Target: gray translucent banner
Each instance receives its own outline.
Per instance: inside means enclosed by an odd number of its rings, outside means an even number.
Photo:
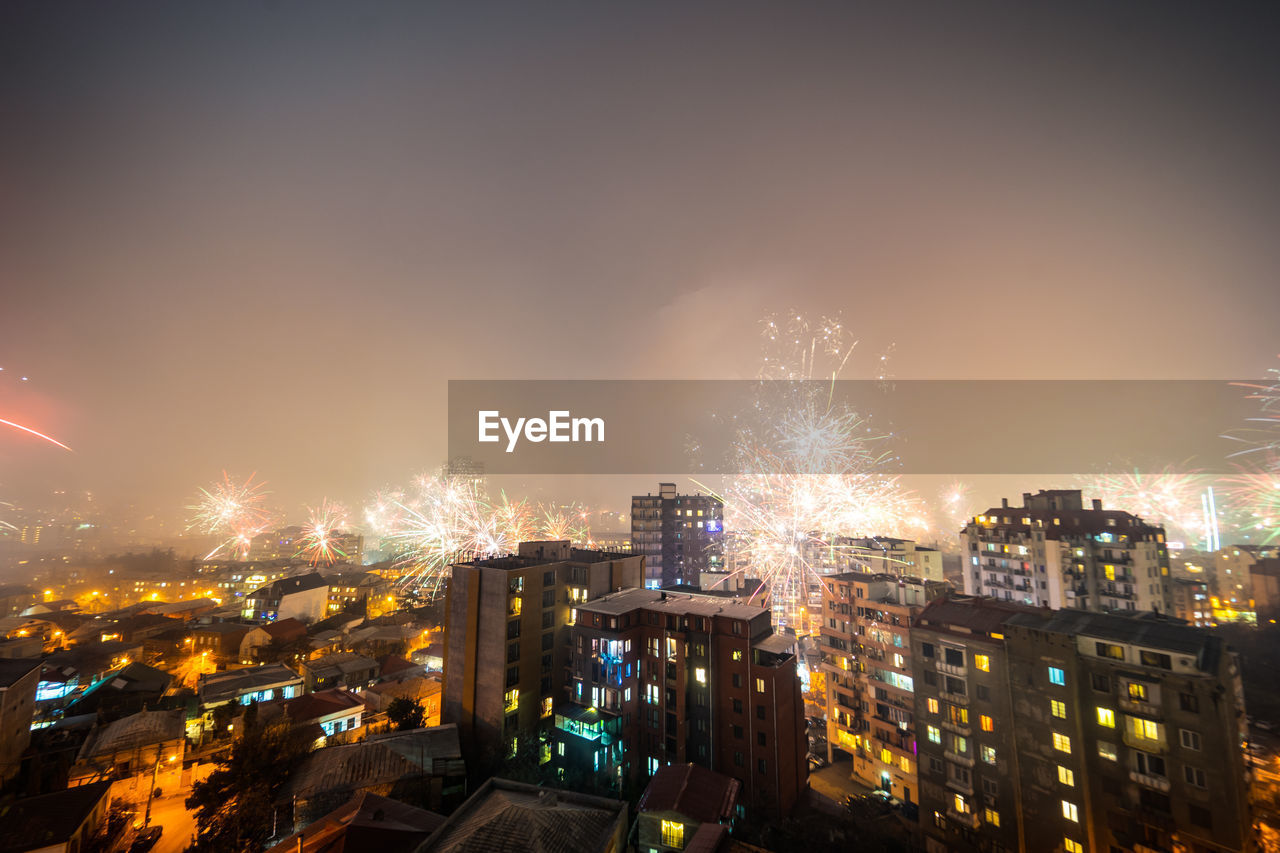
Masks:
[[[1221,473],[1234,470],[1230,455],[1242,446],[1226,436],[1245,427],[1260,407],[1239,384],[1223,380],[949,381],[945,380],[801,382],[642,380],[524,381],[455,380],[448,383],[449,454],[482,463],[487,474],[733,474],[748,470],[806,474],[844,473],[868,465],[903,474],[1071,474],[1123,470]]]

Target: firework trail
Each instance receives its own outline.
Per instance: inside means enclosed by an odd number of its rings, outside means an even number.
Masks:
[[[1269,378],[1257,383],[1233,383],[1249,391],[1245,398],[1259,401],[1259,413],[1254,417],[1247,419],[1249,426],[1227,433],[1224,437],[1243,444],[1241,449],[1229,456],[1234,457],[1243,457],[1257,454],[1262,457],[1261,470],[1280,473],[1280,369],[1272,368],[1266,371]]]
[[[0,517],[0,536],[10,535],[18,531],[17,527]],[[6,501],[0,501],[0,510],[6,510],[11,512],[14,508],[13,504]]]
[[[32,428],[6,419],[0,418],[0,425],[7,426],[19,431],[32,435],[69,452],[74,452],[70,447],[48,435]]]
[[[856,566],[859,553],[876,553],[858,546],[853,540],[862,536],[918,536],[928,527],[922,502],[887,469],[892,458],[881,435],[860,414],[833,400],[832,388],[849,363],[856,346],[839,318],[808,319],[793,314],[786,319],[768,318],[764,321],[765,352],[760,373],[761,380],[790,380],[783,387],[762,383],[752,427],[739,429],[733,448],[737,473],[726,478],[726,486],[720,494],[701,483],[697,484],[725,502],[726,564],[734,572],[761,579],[770,594],[778,623],[799,627],[810,593],[823,574]],[[888,380],[888,354],[878,357],[872,369],[878,381]]]
[[[264,489],[265,483],[254,483],[255,473],[242,482],[223,471],[223,480],[206,489],[202,488],[196,504],[187,507],[195,513],[187,528],[223,538],[222,542],[203,558],[209,560],[224,550],[240,560],[246,560],[253,538],[269,530],[273,521],[273,515],[264,505],[268,494]]]
[[[974,513],[974,508],[972,502],[972,488],[967,484],[958,480],[950,483],[941,489],[938,494],[938,504],[944,519],[945,528],[949,531],[957,531],[964,527],[972,517]]]
[[[322,564],[327,566],[339,561],[349,559],[349,555],[342,549],[338,537],[347,527],[347,511],[342,505],[324,499],[318,508],[308,508],[309,519],[299,540],[297,555],[313,566]]]
[[[1269,455],[1261,458],[1258,469],[1241,468],[1240,473],[1223,479],[1223,489],[1236,511],[1242,515],[1238,525],[1244,531],[1254,531],[1264,545],[1280,538],[1280,456]]]

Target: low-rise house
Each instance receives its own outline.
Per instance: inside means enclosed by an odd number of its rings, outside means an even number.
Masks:
[[[7,805],[0,813],[0,852],[8,853],[80,853],[88,849],[104,824],[110,801],[111,782],[101,781],[96,783],[66,789],[47,794],[19,799]]]
[[[173,602],[158,602],[149,605],[141,612],[147,614],[155,614],[186,622],[211,613],[219,607],[218,602],[210,598],[198,598],[190,600]]]
[[[284,664],[266,664],[260,666],[202,675],[197,684],[197,695],[201,709],[206,711],[230,703],[248,705],[254,702],[264,702],[280,699],[290,699],[302,694],[302,677]]]
[[[218,622],[192,628],[190,635],[190,652],[194,655],[202,655],[206,653],[215,663],[223,665],[241,660],[241,645],[245,637],[255,626],[231,622]]]
[[[376,573],[360,571],[350,571],[333,575],[329,579],[329,600],[328,607],[330,614],[352,609],[356,609],[371,616],[370,610],[386,609],[382,605],[390,604],[390,583]]]
[[[421,705],[424,711],[424,726],[435,726],[440,724],[441,714],[442,682],[438,674],[386,681],[382,681],[362,693],[369,709],[385,712],[395,698],[406,698]]]
[[[466,774],[456,725],[374,735],[360,742],[326,747],[310,753],[284,786],[277,804],[285,819],[290,805],[295,832],[362,792],[373,793],[434,811],[439,811],[459,801],[464,791]]]
[[[71,716],[102,713],[112,718],[141,711],[147,706],[157,704],[174,681],[173,675],[143,664],[134,662],[108,675],[81,693],[68,705],[66,713]]]
[[[87,738],[70,773],[69,786],[83,785],[105,780],[113,782],[112,797],[134,802],[144,801],[153,788],[176,790],[180,787],[185,747],[185,710],[175,709],[162,711],[143,711],[97,728]]]
[[[638,846],[650,853],[673,853],[687,849],[715,851],[727,838],[736,810],[741,783],[735,779],[694,764],[662,766],[651,778],[638,804]]]
[[[242,605],[242,614],[246,619],[272,621],[293,618],[308,624],[322,620],[328,613],[329,583],[315,571],[306,574],[278,579],[246,596]]]
[[[239,655],[242,663],[250,663],[261,660],[273,652],[297,646],[301,648],[307,641],[307,627],[297,619],[285,618],[272,623],[253,627],[243,637],[240,644]]]
[[[362,698],[344,689],[332,689],[303,695],[284,701],[281,709],[294,725],[319,725],[327,738],[352,731],[360,727],[366,707]]]
[[[379,667],[376,660],[353,653],[337,653],[301,662],[299,666],[304,680],[305,689],[309,692],[344,686],[352,690],[359,691],[373,684],[378,676]]]
[[[342,851],[378,851],[382,853],[411,853],[446,819],[441,815],[367,792],[363,792],[354,796],[346,803],[268,850],[267,853],[338,853]]]
[[[37,592],[29,587],[16,584],[5,584],[0,586],[0,616],[7,616],[20,614],[36,603],[38,598]]]
[[[625,850],[628,808],[625,802],[494,778],[490,778],[418,848],[418,853],[468,853],[472,851],[533,851],[539,853],[613,853]]]

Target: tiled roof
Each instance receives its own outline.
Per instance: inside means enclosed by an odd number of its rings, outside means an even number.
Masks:
[[[181,708],[167,711],[143,711],[111,723],[100,729],[86,741],[80,752],[80,759],[84,760],[182,738],[185,734],[185,712]]]
[[[373,736],[361,742],[327,747],[311,753],[286,784],[281,798],[305,797],[338,791],[357,791],[374,786],[423,775],[437,775],[444,770],[436,766],[438,762],[460,762],[461,754],[457,726],[451,725]]]
[[[671,811],[702,823],[716,823],[732,817],[741,782],[693,763],[682,765],[671,765],[660,768],[651,778],[637,807],[640,812]]]
[[[69,788],[48,794],[16,800],[0,807],[0,851],[7,853],[35,850],[65,844],[104,798],[108,796],[111,781],[100,782]]]
[[[523,851],[534,853],[593,853],[610,849],[620,824],[626,822],[626,806],[623,802],[491,778],[473,795],[418,849],[417,853],[501,853]]]
[[[290,836],[276,846],[269,849],[268,853],[357,853],[361,851],[377,851],[381,853],[408,853],[444,822],[443,816],[384,797],[362,791],[341,807],[307,826],[304,832]]]

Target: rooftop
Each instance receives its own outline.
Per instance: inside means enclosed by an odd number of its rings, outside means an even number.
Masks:
[[[1065,609],[1054,611],[1037,610],[1033,613],[1015,615],[1008,620],[1009,624],[1047,632],[1109,640],[1196,657],[1201,670],[1215,667],[1224,647],[1222,640],[1205,630],[1150,613],[1128,615]]]
[[[282,800],[338,791],[356,791],[377,785],[392,784],[398,780],[426,775],[443,775],[444,769],[436,764],[456,762],[461,773],[461,749],[456,725],[450,725],[371,736],[364,741],[322,748],[310,754],[285,785],[280,795]]]
[[[625,830],[627,807],[624,802],[492,778],[486,782],[417,849],[419,853],[470,853],[530,851],[534,853],[591,853],[613,849],[615,837]]]
[[[0,659],[0,689],[6,689],[10,687],[34,670],[41,669],[42,663],[39,659],[29,658],[20,658],[16,659]]]
[[[109,793],[111,781],[102,781],[82,786],[73,787],[47,794],[16,800],[0,808],[0,850],[5,853],[35,850],[65,844]]]
[[[444,816],[367,792],[360,792],[341,807],[307,826],[304,832],[290,836],[270,849],[268,853],[348,853],[353,851],[376,850],[380,853],[408,853],[444,822]]]
[[[639,812],[671,811],[702,823],[717,823],[732,817],[741,785],[740,781],[694,764],[670,765],[660,768],[651,778],[638,804]]]
[[[942,630],[959,627],[981,634],[999,633],[1004,625],[1014,617],[1021,614],[1042,616],[1044,611],[1027,605],[987,598],[957,594],[935,600],[927,605],[917,618],[917,625]]]
[[[768,612],[761,607],[728,601],[721,597],[638,588],[630,588],[605,595],[580,605],[579,613],[598,613],[604,615],[619,615],[638,609],[644,609],[683,615],[720,616],[749,620]]]
[[[181,739],[185,736],[185,711],[181,709],[164,711],[142,711],[111,723],[99,729],[87,739],[80,752],[80,760],[86,760],[99,756],[110,755],[172,740]]]
[[[301,682],[301,677],[285,665],[277,663],[204,675],[199,678],[198,691],[203,701],[220,701],[234,698],[240,694],[278,685]]]
[[[328,588],[329,582],[317,572],[312,572],[305,574],[276,580],[252,593],[248,598],[279,598],[283,596],[320,588]]]
[[[282,707],[291,720],[296,723],[319,719],[326,716],[364,707],[364,701],[357,695],[341,689],[331,689],[308,694],[284,701]]]

